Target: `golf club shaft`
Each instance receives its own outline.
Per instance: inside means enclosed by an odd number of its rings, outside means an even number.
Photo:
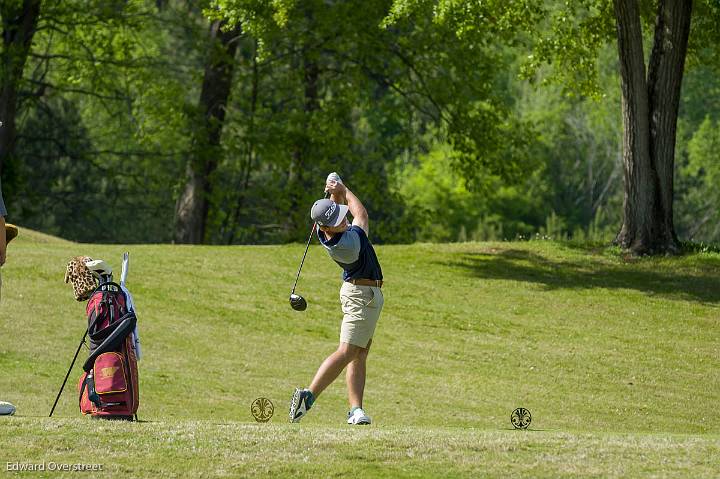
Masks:
[[[127,280],[127,276],[129,271],[129,252],[124,252],[121,270],[120,286],[125,286]]]
[[[301,270],[305,260],[309,247],[313,235],[318,224],[313,223],[310,234],[307,241],[305,250],[302,259],[300,266],[298,270],[294,284],[291,293],[291,295],[295,293],[295,291]],[[326,199],[330,197],[330,192],[326,190],[325,195]]]
[[[301,263],[296,276],[295,282],[292,289],[291,294],[294,294],[301,270],[305,260],[314,231],[315,233],[316,223],[313,223],[313,226],[310,233],[302,259]]]
[[[69,369],[66,375],[62,385],[51,410],[49,417],[52,417],[53,414],[59,399],[68,379],[70,372],[71,372],[78,355],[88,333],[88,330],[86,329],[82,339],[77,349]]]

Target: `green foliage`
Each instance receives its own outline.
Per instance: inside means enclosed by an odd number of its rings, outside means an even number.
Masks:
[[[510,240],[517,238],[611,239],[621,222],[622,190],[620,103],[611,1],[603,0],[529,2],[525,0],[469,2],[450,0],[382,0],[337,2],[284,0],[144,1],[91,2],[46,0],[21,84],[16,155],[2,170],[3,191],[13,221],[81,241],[163,242],[173,238],[173,217],[199,113],[197,108],[208,51],[208,18],[241,25],[232,89],[223,124],[218,169],[212,174],[207,240],[215,244],[303,242],[310,227],[307,209],[321,194],[326,173],[337,170],[369,208],[375,242]],[[684,82],[677,143],[676,224],[680,237],[717,242],[717,173],[712,160],[720,111],[720,84],[717,79],[717,4],[709,1],[695,2],[691,50]],[[644,26],[652,29],[655,1],[641,2]]]
[[[389,2],[285,3],[265,11],[263,22],[258,20],[256,4],[238,1],[215,2],[218,11],[229,21],[240,21],[246,31],[258,36],[258,48],[253,54],[258,70],[240,69],[233,109],[245,117],[233,117],[227,124],[234,135],[226,138],[226,144],[244,145],[246,156],[260,158],[266,169],[251,172],[288,189],[275,200],[279,210],[289,212],[289,227],[269,229],[266,237],[255,235],[255,241],[300,240],[308,229],[306,208],[298,209],[298,205],[309,205],[317,198],[327,171],[338,170],[366,203],[378,228],[373,229],[377,241],[406,241],[414,239],[402,199],[388,190],[387,159],[418,150],[417,139],[429,127],[441,132],[454,147],[453,163],[471,183],[482,176],[476,165],[510,180],[521,176],[524,140],[522,125],[510,118],[505,96],[493,77],[498,65],[506,61],[496,50],[458,39],[453,29],[421,14],[399,20],[386,29],[378,27],[386,16]],[[241,201],[245,205],[238,221],[246,227],[248,218],[258,217],[253,201],[255,182],[251,179]],[[233,202],[238,188],[229,182],[216,203]],[[252,115],[252,133],[246,126],[248,115]],[[230,161],[222,171],[238,170]],[[275,21],[279,10],[284,21]]]
[[[715,159],[717,155],[718,141],[717,129],[720,122],[720,82],[712,65],[698,65],[690,68],[685,77],[681,105],[681,114],[678,126],[676,150],[677,165],[675,213],[678,235],[691,241],[714,243],[720,242],[720,232],[717,227],[719,198],[717,191],[718,172]]]
[[[454,149],[453,163],[469,182],[482,181],[482,174],[489,173],[499,176],[509,182],[517,182],[525,170],[532,167],[527,150],[528,125],[519,121],[510,114],[511,101],[507,91],[508,86],[498,73],[511,64],[515,53],[493,45],[499,35],[509,41],[510,24],[532,15],[532,9],[515,3],[495,2],[482,3],[415,1],[409,2],[397,1],[381,24],[387,29],[401,28],[409,22],[417,24],[432,18],[435,29],[442,35],[438,38],[429,38],[425,48],[434,49],[441,45],[448,49],[448,55],[430,56],[426,71],[433,72],[431,78],[421,75],[419,79],[422,86],[433,92],[433,104],[438,110],[445,139]],[[412,36],[412,45],[420,50],[423,39]],[[484,28],[477,28],[474,18],[479,18]],[[484,22],[487,17],[492,17],[492,21]],[[425,38],[428,32],[420,30]]]
[[[706,117],[687,144],[688,162],[682,167],[681,174],[687,179],[684,181],[692,185],[685,189],[684,202],[693,209],[686,211],[688,235],[691,240],[697,238],[704,238],[710,241],[720,241],[720,194],[716,188],[720,182],[720,166],[717,161],[717,153],[720,149],[720,122],[716,122]]]
[[[720,51],[717,47],[720,42],[720,3],[715,0],[696,0],[693,4],[693,16],[691,24],[691,31],[688,48],[688,59],[687,63],[693,68],[698,66],[713,69],[716,76],[720,71]]]
[[[17,147],[18,162],[2,175],[9,192],[27,190],[29,194],[10,196],[10,215],[25,225],[40,227],[72,239],[87,241],[167,241],[171,238],[175,185],[180,175],[182,151],[187,148],[187,131],[191,126],[185,120],[187,109],[183,99],[198,88],[187,89],[193,74],[185,69],[198,57],[190,52],[180,62],[164,58],[171,48],[173,28],[182,28],[187,44],[195,44],[192,33],[196,25],[185,23],[185,12],[169,9],[161,14],[149,2],[46,2],[41,12],[40,29],[35,37],[34,46],[26,76],[36,95],[30,95],[23,107],[29,113],[20,128]]]
[[[483,177],[484,184],[480,185],[476,181],[471,184],[453,166],[453,156],[458,154],[447,145],[438,145],[428,153],[420,155],[416,162],[401,158],[396,161],[394,179],[396,191],[404,200],[408,207],[408,213],[416,223],[414,236],[418,241],[435,242],[502,240],[529,237],[543,220],[541,186],[538,177],[531,178],[520,186],[506,186],[499,177],[488,175]]]
[[[445,242],[458,240],[461,232],[467,240],[466,232],[478,224],[481,213],[487,209],[482,195],[472,193],[466,188],[466,183],[451,166],[451,158],[453,151],[447,146],[441,146],[420,157],[416,165],[398,163],[394,176],[397,192],[406,199],[409,214],[416,218],[417,228],[414,237],[419,241],[438,241]]]
[[[524,66],[523,73],[526,78],[534,78],[542,65],[552,63],[552,74],[544,79],[545,82],[556,82],[566,87],[565,92],[571,95],[578,93],[600,99],[602,90],[598,77],[598,54],[601,48],[614,38],[615,26],[611,0],[585,0],[569,2],[548,2],[549,7],[543,16],[547,18],[546,22],[541,23],[539,28],[535,25],[530,25],[531,29],[540,35],[536,42],[532,45],[533,53]]]
[[[720,184],[720,166],[716,160],[717,151],[720,151],[720,123],[711,121],[707,116],[694,135],[688,145],[689,163],[686,168],[685,173],[693,176],[701,176],[703,182],[707,185],[716,185]]]
[[[613,36],[615,30],[612,12],[612,0],[588,0],[569,2],[552,1],[542,2],[523,0],[476,2],[463,2],[452,0],[395,0],[385,24],[390,24],[417,11],[430,11],[437,22],[447,24],[462,39],[486,44],[491,37],[494,42],[501,38],[506,43],[528,45],[532,50],[523,65],[523,76],[533,79],[543,63],[554,63],[553,75],[544,77],[546,82],[556,81],[569,87],[568,92],[578,91],[585,95],[598,96],[600,88],[597,79],[598,70],[597,53]]]

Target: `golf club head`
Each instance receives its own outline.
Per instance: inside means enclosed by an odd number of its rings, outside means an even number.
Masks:
[[[297,311],[304,311],[307,307],[307,303],[305,299],[301,296],[296,294],[290,294],[290,304],[293,309]]]

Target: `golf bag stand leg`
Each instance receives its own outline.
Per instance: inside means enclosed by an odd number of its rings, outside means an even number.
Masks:
[[[77,349],[69,369],[68,370],[64,380],[56,398],[50,413],[48,417],[52,417],[53,414],[59,399],[68,379],[81,348],[84,343],[88,333],[88,330],[86,329],[82,339]]]

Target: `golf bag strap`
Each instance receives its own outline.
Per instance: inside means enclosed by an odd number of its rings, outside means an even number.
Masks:
[[[122,289],[117,283],[111,282],[107,282],[99,285],[93,292],[90,296],[91,298],[99,291],[101,287],[109,285],[117,287],[119,293],[125,296],[125,294]],[[98,320],[99,320],[99,315],[96,315],[92,322],[88,326],[88,332],[91,336],[91,340],[93,334],[98,333],[94,329]],[[101,291],[103,294],[102,298],[102,302],[106,302],[107,295],[105,294],[109,291]],[[122,308],[121,311],[125,310],[127,313],[127,308]],[[109,310],[110,314],[112,315],[112,309]],[[115,322],[111,318],[111,323]]]
[[[97,287],[95,289],[90,296],[91,297],[103,287],[111,286],[115,288],[117,289],[115,290],[122,292],[122,290],[119,284],[111,281],[109,282],[99,283]]]
[[[116,350],[124,339],[134,330],[137,320],[134,312],[129,312],[122,317],[118,325],[112,333],[89,355],[83,367],[84,371],[89,372],[93,367],[95,361],[100,354],[111,351]]]
[[[94,375],[90,372],[85,379],[85,384],[88,390],[88,399],[98,408],[102,407],[102,403],[97,393],[95,388]]]

